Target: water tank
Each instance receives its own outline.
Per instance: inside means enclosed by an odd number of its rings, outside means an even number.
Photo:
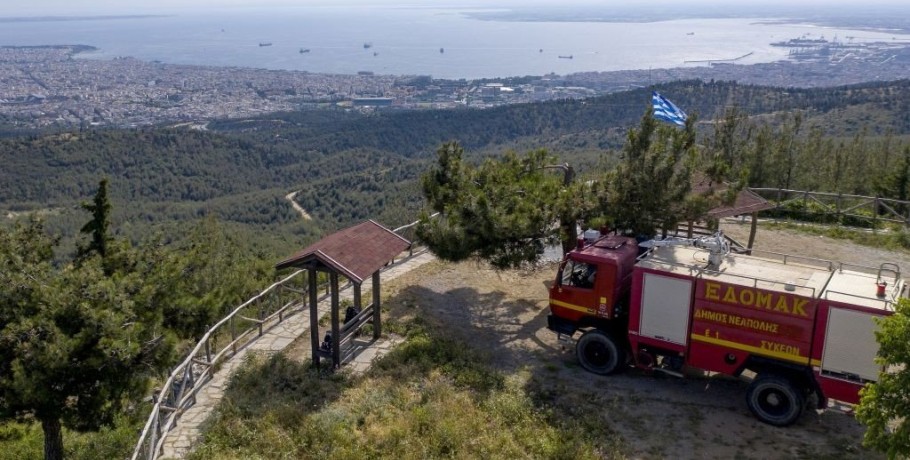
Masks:
[[[590,230],[585,230],[583,235],[585,242],[589,244],[592,243],[601,237],[601,233],[597,230],[589,229]]]

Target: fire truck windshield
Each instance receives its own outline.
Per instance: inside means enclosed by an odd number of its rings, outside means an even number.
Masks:
[[[593,288],[597,269],[596,265],[578,261],[568,260],[562,272],[561,284],[564,286],[571,286],[588,289]]]

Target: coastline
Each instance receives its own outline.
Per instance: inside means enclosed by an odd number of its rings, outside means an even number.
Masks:
[[[253,67],[175,64],[119,56],[110,58],[98,55],[92,45],[10,46],[0,48],[0,75],[9,82],[0,92],[0,116],[12,128],[26,129],[88,127],[134,127],[170,123],[206,123],[213,120],[253,117],[271,112],[292,111],[331,106],[359,111],[486,108],[559,99],[580,99],[683,80],[726,81],[783,88],[817,88],[906,79],[910,61],[910,42],[859,52],[855,46],[814,57],[762,63],[740,63],[744,55],[703,59],[704,65],[631,70],[584,71],[533,76],[466,79],[447,79],[428,76],[359,72],[355,74],[313,72],[302,70],[272,70]],[[386,107],[376,107],[369,102],[382,98]],[[22,73],[22,64],[28,64],[28,72]]]
[[[645,7],[624,5],[605,7],[593,6],[572,8],[536,7],[521,7],[462,12],[465,17],[485,21],[522,22],[570,22],[649,23],[693,19],[755,19],[757,23],[770,24],[806,24],[826,28],[846,28],[862,31],[910,34],[910,17],[897,5],[876,3],[867,4],[820,10],[809,5],[771,5],[766,7],[733,3],[729,5],[718,5],[704,10],[694,9],[687,5],[666,5],[662,8],[649,10]]]

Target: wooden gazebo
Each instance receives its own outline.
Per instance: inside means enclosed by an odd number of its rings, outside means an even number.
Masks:
[[[374,221],[370,220],[337,232],[305,248],[276,265],[277,269],[293,267],[308,270],[308,300],[313,364],[319,366],[321,358],[331,358],[334,367],[339,367],[342,361],[341,346],[350,341],[363,325],[372,323],[374,340],[379,338],[381,333],[380,270],[397,256],[410,247],[410,242]],[[328,273],[331,308],[331,338],[325,346],[321,346],[319,329],[317,272]],[[340,316],[339,285],[339,275],[346,277],[353,286],[353,306],[355,315],[342,324]],[[361,298],[361,288],[364,281],[372,278],[372,303],[363,308]]]
[[[748,188],[744,188],[737,193],[734,203],[727,205],[721,205],[709,210],[705,217],[712,219],[718,219],[747,214],[751,215],[751,227],[746,249],[751,251],[754,244],[757,228],[757,216],[760,211],[771,209],[775,206]],[[708,178],[699,175],[693,178],[691,194],[695,194],[722,193],[727,189],[727,184],[712,184]],[[693,222],[689,222],[689,233],[688,237],[692,237]]]

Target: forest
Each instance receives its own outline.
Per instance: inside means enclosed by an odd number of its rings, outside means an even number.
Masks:
[[[88,130],[80,132],[22,133],[5,132],[0,141],[0,211],[12,217],[35,212],[45,217],[47,228],[64,238],[64,247],[70,248],[81,216],[76,205],[92,194],[99,179],[108,177],[116,231],[135,242],[157,232],[169,233],[177,225],[211,215],[238,233],[258,236],[246,239],[263,254],[276,259],[332,230],[370,218],[394,227],[414,220],[422,206],[418,182],[440,144],[456,140],[465,150],[468,161],[500,156],[506,152],[545,149],[560,162],[569,162],[583,178],[598,178],[617,163],[626,134],[649,107],[651,89],[642,89],[594,98],[509,106],[486,110],[392,111],[361,114],[340,108],[264,115],[260,118],[213,121],[207,131],[161,127],[132,130]],[[655,87],[699,120],[696,129],[702,151],[720,151],[734,169],[748,171],[748,185],[899,197],[903,193],[886,183],[902,163],[910,129],[910,80],[823,89],[791,89],[741,85],[731,82],[683,81]],[[284,197],[296,190],[298,203],[316,219],[302,221]]]

